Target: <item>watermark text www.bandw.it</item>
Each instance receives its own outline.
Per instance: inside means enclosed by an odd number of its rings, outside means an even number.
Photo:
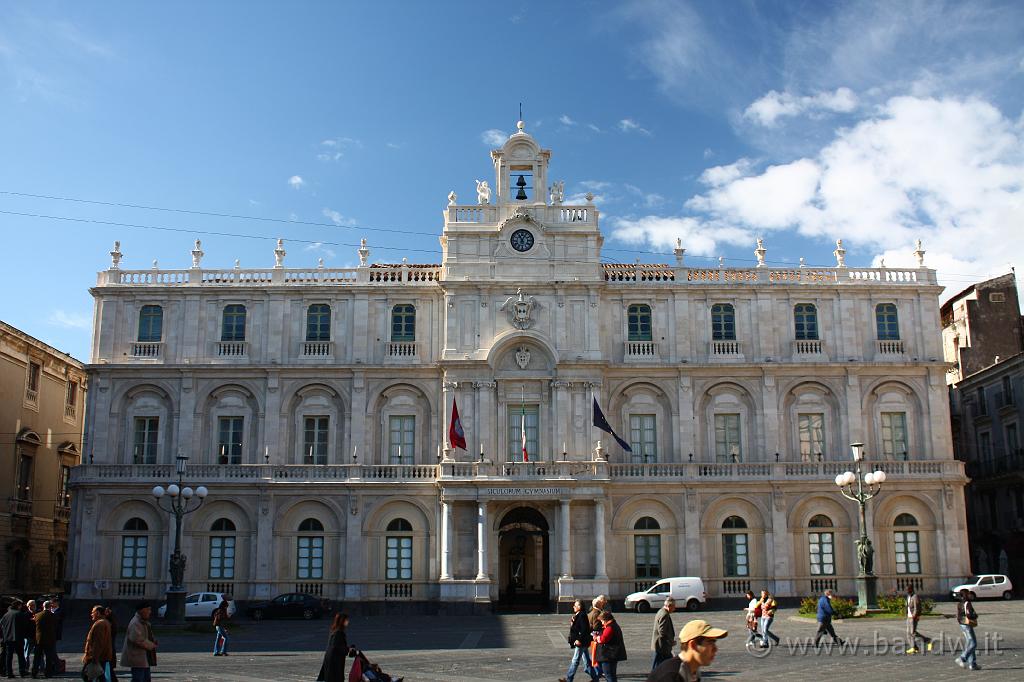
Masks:
[[[870,637],[854,637],[835,642],[830,639],[822,639],[816,646],[814,637],[783,637],[778,644],[774,644],[767,648],[760,647],[758,641],[747,645],[746,650],[750,655],[760,658],[772,655],[807,656],[834,656],[838,655],[869,656],[908,655],[908,650],[916,646],[916,655],[951,655],[963,653],[965,644],[964,637],[941,633],[930,640],[930,648],[919,640],[912,644],[904,637],[886,637],[876,632]],[[994,655],[1002,655],[1003,651],[1001,646],[1004,638],[999,632],[978,633],[976,651],[979,656]]]

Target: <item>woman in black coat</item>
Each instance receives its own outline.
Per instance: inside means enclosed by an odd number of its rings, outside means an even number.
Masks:
[[[347,643],[346,631],[349,621],[347,614],[341,613],[335,613],[331,623],[329,640],[320,672],[316,680],[327,682],[344,682],[345,670],[345,658],[349,655],[354,655],[354,651]]]
[[[600,665],[600,669],[608,682],[617,682],[617,666],[620,661],[628,660],[622,632],[612,613],[606,609],[599,616],[603,629],[596,639],[598,643],[595,658]]]

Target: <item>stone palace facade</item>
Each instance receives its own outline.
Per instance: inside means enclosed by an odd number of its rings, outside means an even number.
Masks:
[[[858,514],[832,480],[852,466],[849,443],[863,440],[872,467],[886,470],[889,480],[867,512],[882,591],[913,583],[926,593],[941,592],[968,570],[962,466],[952,455],[935,272],[923,266],[906,270],[847,268],[840,242],[836,267],[768,268],[759,242],[757,267],[691,267],[678,246],[673,264],[602,264],[599,213],[593,204],[566,205],[561,184],[548,179],[549,154],[520,126],[503,147],[491,152],[497,185],[478,184],[477,203],[461,204],[453,192],[445,209],[440,265],[372,263],[364,240],[356,268],[289,268],[279,241],[273,267],[208,269],[197,241],[191,269],[121,270],[119,245],[92,291],[96,307],[87,422],[88,462],[75,470],[70,582],[76,599],[159,597],[166,587],[175,526],[148,492],[173,480],[176,454],[189,456],[187,482],[211,489],[203,507],[185,518],[188,589],[225,590],[246,601],[298,590],[368,608],[408,601],[429,609],[533,604],[540,609],[606,591],[616,599],[669,575],[702,575],[712,599],[765,587],[782,596],[807,595],[829,586],[852,594]],[[447,434],[453,400],[457,400],[469,452],[448,448]],[[591,425],[594,397],[633,454]],[[528,461],[521,454],[525,424]]]

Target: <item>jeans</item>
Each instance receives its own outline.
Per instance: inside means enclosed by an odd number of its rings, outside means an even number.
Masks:
[[[655,651],[652,664],[652,671],[656,668],[663,662],[674,657],[671,651],[667,654]]]
[[[131,670],[131,682],[151,682],[151,671],[149,667],[133,667]]]
[[[977,641],[973,626],[963,624],[959,624],[965,636],[965,647],[963,653],[959,656],[960,660],[972,667],[976,665],[976,653]]]
[[[777,645],[781,639],[769,630],[774,618],[773,614],[768,616],[762,616],[760,620],[763,644],[768,647],[769,643],[767,639],[771,638]]]
[[[581,660],[584,664],[584,670],[592,679],[597,680],[597,672],[593,667],[590,658],[589,652],[586,646],[574,647],[574,651],[573,656],[567,671],[566,678],[567,682],[573,682],[573,681]]]
[[[218,625],[216,628],[215,644],[213,652],[215,655],[220,654],[226,654],[227,652],[228,634],[226,629]]]
[[[617,667],[618,661],[606,661],[600,663],[600,668],[605,677],[607,682],[617,682]]]

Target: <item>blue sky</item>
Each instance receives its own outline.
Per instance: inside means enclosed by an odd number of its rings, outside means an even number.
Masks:
[[[771,263],[833,264],[834,239],[843,237],[850,265],[910,265],[914,240],[920,237],[949,292],[1024,263],[1024,5],[1018,2],[516,2],[222,2],[163,3],[7,2],[0,6],[0,229],[5,249],[0,318],[82,359],[88,359],[92,303],[88,290],[116,238],[122,243],[124,268],[189,267],[192,239],[201,238],[209,267],[271,265],[274,237],[286,239],[287,266],[353,265],[358,238],[367,237],[376,261],[438,262],[442,210],[450,189],[469,202],[476,178],[492,178],[488,149],[514,129],[521,101],[528,131],[553,152],[551,177],[564,179],[568,196],[593,191],[601,208],[608,260],[667,261],[676,236],[682,238],[691,264],[750,264],[756,237],[764,237]],[[178,209],[160,211],[66,199]]]

